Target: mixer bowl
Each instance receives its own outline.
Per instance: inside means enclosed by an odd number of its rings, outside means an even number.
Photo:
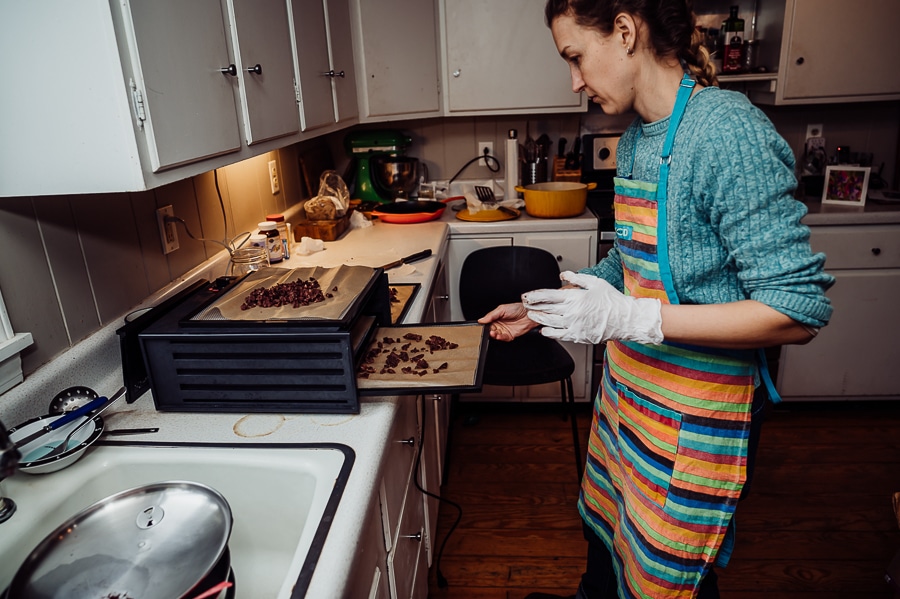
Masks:
[[[418,159],[412,157],[388,155],[377,155],[370,158],[372,181],[376,189],[382,196],[394,199],[408,199],[417,186]]]

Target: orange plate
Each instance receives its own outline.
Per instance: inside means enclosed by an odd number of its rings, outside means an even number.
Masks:
[[[464,209],[456,213],[456,218],[464,221],[477,222],[494,222],[515,219],[520,215],[519,210],[511,209],[515,213],[514,215],[500,210],[481,210],[475,213],[471,213],[468,209]]]

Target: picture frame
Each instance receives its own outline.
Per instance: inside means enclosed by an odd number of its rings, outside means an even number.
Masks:
[[[864,206],[866,199],[871,168],[867,167],[844,165],[827,166],[824,179],[822,204],[838,204],[848,206]]]

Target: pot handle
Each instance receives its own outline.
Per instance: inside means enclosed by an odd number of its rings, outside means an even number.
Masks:
[[[443,199],[444,200],[437,200],[445,204],[449,204],[451,202],[461,200],[466,200],[466,198],[463,194],[459,196],[455,196]]]
[[[586,184],[586,189],[588,190],[592,190],[596,188],[597,187],[597,183],[595,182],[591,182]]]
[[[518,185],[514,187],[517,192],[523,193],[527,191],[529,191],[523,186]]]

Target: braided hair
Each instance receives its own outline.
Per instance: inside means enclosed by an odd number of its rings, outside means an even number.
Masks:
[[[659,57],[672,56],[679,58],[689,73],[703,86],[718,86],[716,72],[708,51],[703,44],[703,36],[696,26],[691,0],[548,0],[545,9],[545,17],[548,27],[556,17],[571,15],[579,26],[595,29],[606,36],[614,31],[614,20],[617,14],[624,12],[637,16],[647,25],[650,46]]]

